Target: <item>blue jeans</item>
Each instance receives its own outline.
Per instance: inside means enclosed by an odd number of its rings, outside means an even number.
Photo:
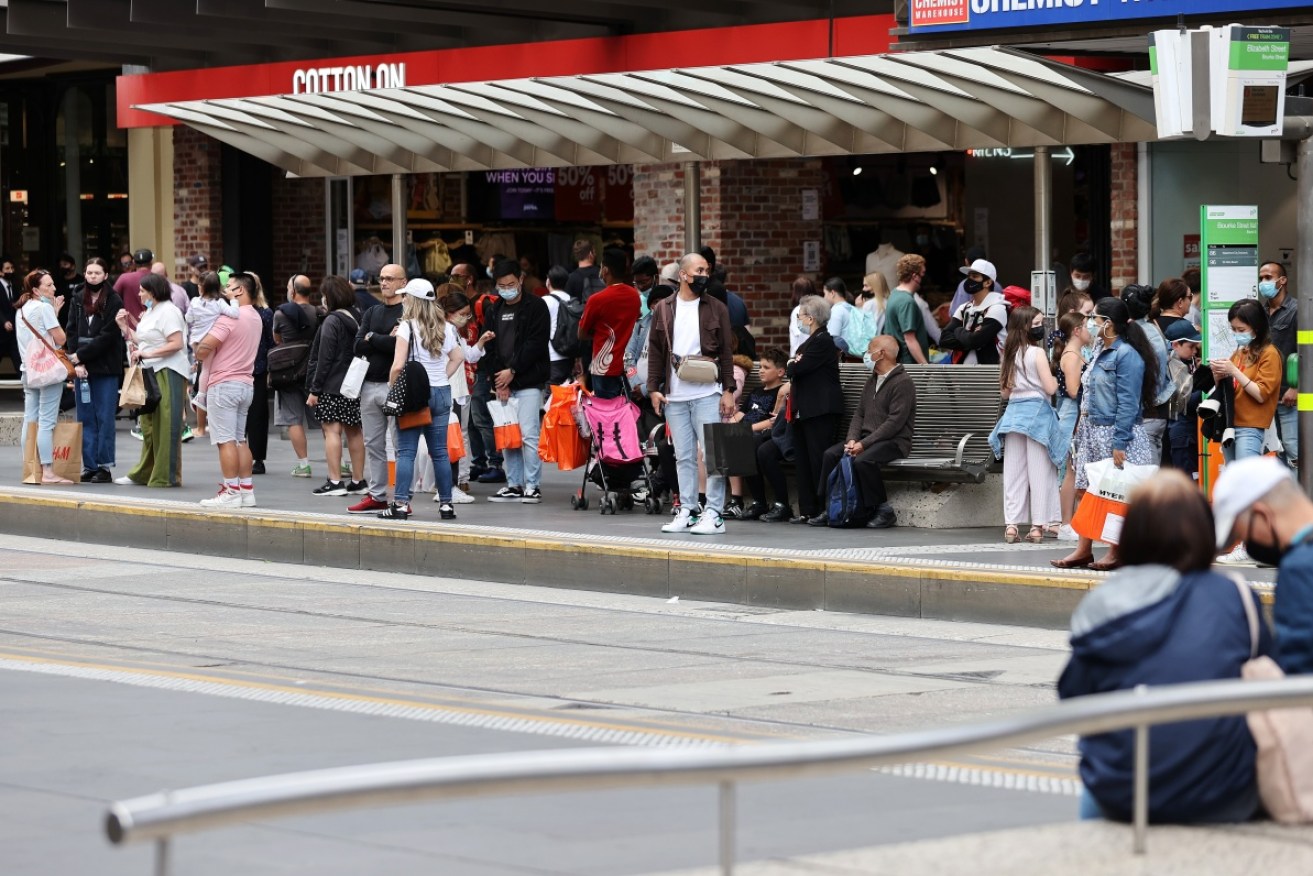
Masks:
[[[452,494],[452,476],[447,449],[447,435],[451,404],[451,391],[449,386],[431,388],[429,405],[432,416],[432,422],[424,426],[409,429],[398,429],[396,456],[396,483],[393,500],[398,504],[408,504],[412,496],[415,462],[419,439],[423,434],[433,464],[439,501],[450,502]]]
[[[529,491],[540,487],[542,464],[538,454],[541,412],[544,399],[542,387],[514,390],[511,395],[518,403],[518,417],[522,439],[522,447],[518,449],[508,449],[503,452],[508,486],[520,486]]]
[[[491,418],[487,407],[491,394],[491,381],[484,373],[478,372],[470,396],[469,434],[472,465],[499,468],[503,465],[503,457],[495,448]]]
[[[24,412],[22,442],[26,442],[29,423],[37,422],[37,452],[41,465],[46,466],[53,464],[53,433],[59,414],[59,407],[64,385],[61,381],[53,385],[39,388],[29,388],[24,385]],[[26,455],[26,446],[22,448]]]
[[[1278,404],[1276,411],[1278,429],[1284,450],[1283,456],[1288,464],[1297,470],[1299,457],[1298,412],[1298,407]]]
[[[1224,458],[1228,462],[1262,455],[1264,435],[1266,430],[1252,427],[1238,427],[1234,429],[1235,439],[1231,447],[1223,447]]]
[[[75,381],[75,392],[77,417],[83,428],[82,455],[83,470],[110,469],[116,464],[116,435],[115,422],[119,385],[119,377],[114,375],[93,375],[84,381]],[[89,384],[90,402],[82,401],[81,383]]]
[[[600,399],[612,399],[622,397],[625,393],[623,376],[590,375],[591,389],[595,396]]]
[[[1059,396],[1057,407],[1057,416],[1059,427],[1059,434],[1064,437],[1063,445],[1067,448],[1062,463],[1058,468],[1057,477],[1060,485],[1065,478],[1067,469],[1071,461],[1071,447],[1079,415],[1079,402],[1063,394]]]
[[[721,422],[719,409],[720,393],[698,399],[668,402],[665,407],[665,414],[675,452],[679,491],[682,508],[693,508],[698,492],[698,449],[704,441],[704,425]],[[725,477],[708,472],[706,487],[707,502],[705,509],[719,514],[723,512],[727,481]]]

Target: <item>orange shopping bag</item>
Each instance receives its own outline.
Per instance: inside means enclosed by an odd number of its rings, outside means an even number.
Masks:
[[[1079,535],[1111,545],[1118,545],[1132,490],[1157,471],[1157,466],[1126,464],[1120,470],[1114,466],[1111,459],[1086,464],[1086,470],[1090,486],[1073,517],[1071,525]]]
[[[449,421],[447,433],[447,451],[450,462],[456,462],[464,457],[464,442],[458,417],[453,411],[449,416]]]
[[[514,449],[520,449],[523,445],[522,435],[519,423],[519,415],[518,400],[511,398],[503,402],[494,399],[487,404],[493,424],[495,448],[499,451]]]

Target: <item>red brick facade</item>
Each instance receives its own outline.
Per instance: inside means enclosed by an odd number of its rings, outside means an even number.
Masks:
[[[701,235],[703,243],[712,247],[728,270],[727,287],[743,296],[748,306],[758,344],[787,346],[787,321],[791,308],[791,283],[802,272],[804,241],[821,241],[821,222],[803,219],[803,190],[823,188],[824,176],[820,159],[707,162],[701,165]],[[635,252],[654,256],[660,264],[682,255],[684,239],[683,204],[684,167],[677,164],[634,167]]]
[[[275,284],[279,290],[284,290],[288,277],[298,273],[308,274],[316,284],[322,276],[327,260],[325,249],[325,181],[316,178],[288,179],[280,172],[275,175],[274,187],[273,250]]]
[[[173,128],[174,171],[174,253],[181,264],[176,268],[179,280],[186,280],[185,259],[196,254],[204,255],[213,265],[222,260],[221,147],[218,141],[184,126]]]
[[[1110,232],[1112,263],[1110,267],[1110,284],[1112,289],[1119,290],[1128,284],[1138,282],[1138,161],[1137,144],[1112,144],[1110,160]]]

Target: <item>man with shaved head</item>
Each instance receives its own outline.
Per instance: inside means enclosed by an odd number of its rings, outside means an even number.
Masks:
[[[911,377],[897,361],[900,349],[897,340],[889,335],[878,335],[871,340],[865,360],[872,371],[850,425],[846,441],[828,448],[823,457],[821,483],[826,484],[843,454],[852,457],[854,473],[860,485],[864,513],[854,517],[870,528],[889,528],[896,525],[895,510],[889,505],[880,464],[906,457],[910,451],[915,422],[916,390]],[[809,521],[810,525],[828,525],[828,514],[823,510],[821,514]]]

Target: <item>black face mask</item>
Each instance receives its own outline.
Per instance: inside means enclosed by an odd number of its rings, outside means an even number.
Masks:
[[[1258,543],[1252,540],[1253,515],[1251,514],[1249,525],[1244,545],[1247,552],[1252,559],[1261,564],[1273,566],[1279,566],[1284,555],[1287,551],[1282,549],[1276,544],[1270,545]]]
[[[704,293],[707,288],[710,278],[705,275],[700,275],[691,277],[688,284],[691,290],[696,294],[700,295]]]
[[[1031,327],[1029,331],[1029,339],[1036,341],[1042,341],[1045,337],[1045,328],[1042,326]]]
[[[968,295],[973,296],[985,287],[983,281],[968,279],[964,281],[964,290]]]

